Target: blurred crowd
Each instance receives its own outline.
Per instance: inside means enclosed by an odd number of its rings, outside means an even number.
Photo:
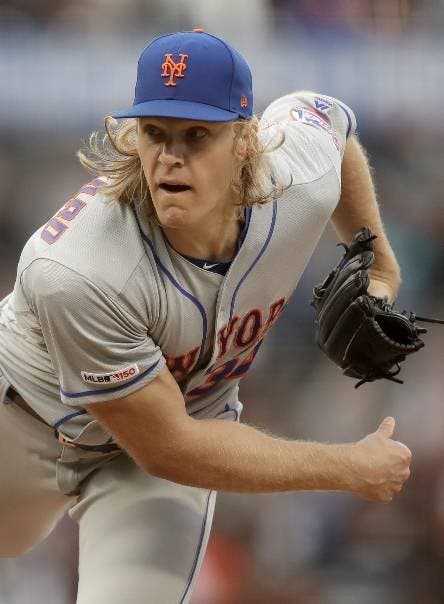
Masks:
[[[337,96],[357,111],[360,138],[368,151],[389,236],[402,267],[403,281],[397,307],[415,310],[419,314],[444,318],[444,123],[436,109],[444,102],[443,53],[444,2],[435,0],[210,0],[0,0],[0,296],[6,295],[13,285],[17,260],[25,240],[89,178],[75,160],[75,152],[92,129],[100,129],[102,116],[131,99],[136,55],[155,34],[201,26],[238,44],[253,67],[258,111],[277,95],[304,86]],[[192,604],[438,604],[444,602],[444,328],[429,326],[425,349],[403,365],[404,386],[381,381],[358,389],[318,352],[313,340],[313,313],[309,303],[312,288],[331,266],[336,240],[328,229],[283,317],[268,337],[241,389],[245,421],[292,438],[351,442],[374,430],[385,415],[393,415],[397,421],[395,436],[408,444],[414,453],[413,474],[403,493],[389,506],[380,506],[339,494],[298,493],[260,496],[219,495],[212,538]],[[76,528],[67,518],[49,540],[19,560],[0,560],[0,604],[74,604],[76,577]],[[101,71],[109,65],[106,81],[85,76],[98,56]],[[281,51],[297,45],[297,61],[290,61]],[[72,55],[72,65],[55,61]],[[42,72],[46,80],[28,79]],[[66,93],[77,85],[77,97]]]
[[[363,33],[376,33],[380,35],[398,35],[407,30],[424,30],[428,33],[430,29],[442,27],[444,20],[444,8],[440,0],[346,0],[245,0],[236,4],[237,10],[256,21],[263,20],[265,27],[306,28],[310,30],[317,30],[323,35],[332,31]],[[0,0],[0,21],[14,26],[44,28],[65,27],[84,30],[85,26],[97,29],[103,28],[108,30],[135,29],[142,23],[157,22],[184,28],[193,24],[197,18],[207,19],[217,13],[228,13],[231,0],[221,3],[202,0],[13,0]],[[231,13],[230,18],[233,27],[240,26]]]

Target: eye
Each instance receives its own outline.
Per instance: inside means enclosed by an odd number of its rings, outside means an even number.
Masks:
[[[208,132],[206,128],[200,126],[196,126],[188,129],[186,133],[186,138],[192,142],[202,140],[207,136]]]
[[[149,138],[156,139],[160,138],[162,135],[162,130],[156,126],[152,124],[146,124],[143,129],[144,132]]]

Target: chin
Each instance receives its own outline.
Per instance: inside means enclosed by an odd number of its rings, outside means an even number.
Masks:
[[[190,221],[189,213],[185,210],[181,208],[172,207],[158,214],[158,219],[160,223],[163,227],[170,228],[182,228],[188,226]]]

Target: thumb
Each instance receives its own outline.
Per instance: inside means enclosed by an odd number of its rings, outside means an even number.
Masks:
[[[377,430],[377,432],[386,438],[391,438],[393,434],[395,426],[395,420],[394,418],[389,416],[384,419],[379,426]]]

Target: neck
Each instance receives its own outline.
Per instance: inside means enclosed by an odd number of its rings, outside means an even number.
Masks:
[[[199,227],[187,227],[187,229],[173,229],[166,227],[161,227],[164,233],[171,246],[179,253],[192,257],[223,262],[229,261],[234,257],[237,247],[237,243],[242,226],[242,221],[233,217],[232,219],[214,223],[210,225],[205,225],[205,228]]]

